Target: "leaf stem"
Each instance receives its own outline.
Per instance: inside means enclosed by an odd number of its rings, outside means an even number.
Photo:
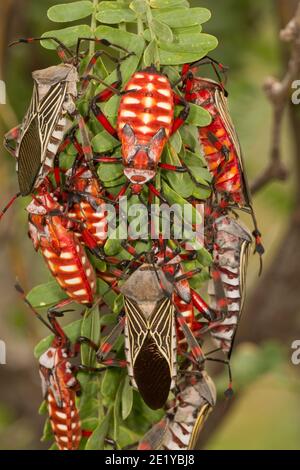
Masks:
[[[97,21],[96,17],[98,4],[99,4],[99,0],[93,0],[93,10],[91,22],[91,29],[94,34],[97,26]],[[95,52],[95,44],[92,40],[90,43],[89,50],[89,55],[92,56]]]
[[[150,30],[151,40],[157,40],[156,35],[153,30],[152,27],[153,16],[152,15],[151,8],[148,1],[147,2],[146,16],[149,29]]]
[[[144,30],[144,26],[142,18],[139,16],[138,15],[137,22],[137,26],[138,34],[139,36],[143,36]]]

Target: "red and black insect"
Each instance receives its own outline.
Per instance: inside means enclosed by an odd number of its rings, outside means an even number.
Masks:
[[[139,443],[138,450],[176,450],[178,451],[195,449],[198,441],[199,435],[202,430],[204,425],[216,402],[216,389],[212,381],[205,371],[200,372],[198,371],[188,370],[186,374],[180,381],[178,385],[178,392],[173,401],[167,404],[166,409],[166,415],[159,423],[155,424]]]
[[[97,287],[97,281],[94,269],[88,258],[82,245],[74,232],[73,222],[68,215],[64,215],[63,209],[49,192],[47,187],[45,193],[35,197],[27,208],[29,215],[29,234],[36,250],[40,249],[50,271],[69,298],[60,305],[61,306],[72,301],[75,301],[81,304],[91,305],[94,303]]]
[[[73,346],[56,319],[56,314],[48,312],[48,317],[49,323],[35,310],[26,297],[22,288],[17,283],[16,288],[25,302],[38,319],[54,334],[54,338],[49,348],[43,353],[39,359],[39,368],[42,385],[43,396],[47,404],[50,422],[56,444],[59,450],[77,450],[83,436],[92,434],[88,431],[82,430],[79,413],[76,404],[76,397],[80,395],[81,387],[79,382],[76,377],[76,372],[81,371],[92,373],[102,373],[106,368],[101,369],[83,366],[84,365],[73,366],[70,361],[78,355],[82,342],[86,343],[85,338],[79,338],[78,342]]]
[[[249,212],[253,218],[255,229],[253,233],[256,240],[256,251],[261,255],[265,252],[261,242],[261,235],[258,229],[251,199],[251,195],[244,168],[241,149],[238,137],[230,116],[227,101],[227,93],[222,84],[210,79],[195,76],[193,72],[204,63],[212,63],[216,69],[214,60],[210,59],[208,61],[185,65],[182,71],[185,96],[186,100],[201,106],[209,112],[212,118],[211,124],[204,127],[199,127],[199,140],[203,150],[208,167],[213,177],[213,185],[216,195],[221,197],[220,205],[224,207],[226,205],[240,208]],[[224,67],[219,64],[224,70]]]
[[[130,182],[133,193],[139,193],[142,189],[144,184],[148,184],[149,190],[158,195],[156,190],[151,181],[156,174],[158,166],[166,169],[178,171],[186,171],[185,168],[177,167],[160,163],[162,152],[169,138],[183,125],[189,114],[189,104],[180,96],[173,91],[169,79],[164,75],[160,73],[153,66],[135,73],[126,85],[124,91],[119,92],[118,88],[121,84],[120,80],[114,84],[112,88],[105,90],[92,99],[91,106],[92,111],[105,130],[120,140],[122,147],[122,159],[124,167],[124,172]],[[118,113],[117,128],[113,127],[101,110],[98,104],[108,100],[115,93],[122,95]],[[113,157],[104,157],[98,161],[111,163],[121,160]],[[177,118],[174,113],[176,104],[184,106]],[[127,185],[120,193],[126,193]]]
[[[248,258],[249,249],[251,245],[251,234],[246,227],[236,220],[228,216],[222,216],[215,221],[213,226],[214,234],[214,246],[213,251],[214,267],[219,276],[219,280],[222,284],[226,301],[226,315],[213,326],[212,324],[210,331],[217,344],[230,359],[234,340],[243,309],[245,297],[245,287]],[[208,289],[208,292],[211,297],[211,308],[219,313],[218,296],[215,282],[210,281]]]
[[[21,125],[7,133],[4,140],[4,144],[7,149],[16,159],[17,169],[20,191],[5,208],[0,215],[1,218],[17,197],[31,194],[43,181],[49,172],[53,170],[55,156],[64,140],[64,135],[73,124],[74,119],[79,124],[82,140],[81,149],[92,172],[96,174],[93,164],[93,156],[84,119],[80,115],[76,107],[80,78],[78,70],[81,60],[80,47],[81,41],[92,41],[107,46],[112,46],[124,51],[122,47],[116,46],[105,40],[88,38],[79,38],[77,44],[76,55],[58,39],[50,36],[47,40],[53,40],[58,46],[58,53],[64,63],[41,70],[33,72],[34,88],[30,105]],[[12,44],[25,43],[31,43],[35,41],[42,41],[46,38],[32,38],[18,40]],[[94,57],[98,58],[104,54],[116,61],[110,54],[104,51],[97,51]],[[83,89],[86,85],[87,77],[85,77]],[[120,60],[125,60],[130,54]]]
[[[194,320],[192,303],[197,299],[197,308],[201,308],[201,313],[206,314],[209,309],[205,303],[201,303],[201,296],[192,294],[187,280],[193,276],[195,272],[184,273],[180,264],[182,259],[175,252],[171,256],[165,257],[161,263],[154,253],[154,260],[149,254],[139,267],[135,269],[120,289],[124,297],[125,311],[116,327],[96,354],[100,363],[106,358],[118,336],[125,328],[125,349],[128,371],[133,386],[138,389],[146,404],[154,409],[161,408],[166,401],[170,390],[174,388],[177,375],[177,340],[176,321],[180,331],[185,337],[190,349],[190,355],[197,364],[202,364],[205,359],[200,346],[193,334],[188,323]],[[205,304],[205,310],[201,306]]]
[[[98,179],[92,173],[86,165],[82,165],[74,171],[71,168],[66,175],[66,183],[62,193],[63,198],[66,202],[68,216],[72,219],[80,221],[81,225],[79,226],[80,230],[76,232],[78,239],[87,246],[92,253],[101,258],[104,257],[102,248],[106,241],[108,236],[108,226],[106,205],[103,194],[103,190]]]

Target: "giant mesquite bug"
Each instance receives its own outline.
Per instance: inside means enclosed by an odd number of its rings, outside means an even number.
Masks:
[[[227,205],[231,207],[236,207],[249,212],[253,219],[255,229],[253,233],[256,241],[256,251],[261,255],[265,252],[261,242],[261,235],[258,229],[252,203],[250,190],[248,184],[244,168],[241,149],[238,137],[230,116],[227,101],[227,93],[224,88],[223,84],[210,79],[197,77],[193,73],[200,65],[211,62],[216,70],[216,62],[211,59],[206,59],[193,64],[186,64],[182,70],[182,78],[184,85],[184,91],[186,100],[197,104],[207,110],[213,118],[211,124],[205,127],[200,127],[198,132],[199,136],[199,141],[202,146],[209,170],[213,176],[213,185],[217,198],[220,196],[219,204],[223,206]],[[225,68],[221,66],[222,72]]]
[[[223,286],[226,299],[226,305],[227,313],[224,318],[217,322],[215,326],[210,329],[212,335],[223,352],[230,358],[232,350],[234,339],[242,313],[245,296],[245,280],[247,268],[248,256],[249,248],[251,244],[251,234],[247,228],[235,219],[227,215],[218,218],[213,225],[214,240],[213,255],[215,268],[219,273],[221,282]],[[211,279],[209,284],[208,291],[211,297],[211,308],[218,311],[217,295],[215,284]]]
[[[34,197],[31,203],[27,208],[29,215],[29,234],[36,250],[40,249],[52,275],[54,276],[59,284],[65,291],[69,298],[61,304],[64,305],[73,300],[82,304],[92,305],[95,299],[97,284],[96,275],[93,267],[88,258],[82,245],[70,226],[78,223],[71,219],[68,215],[64,215],[62,208],[52,194],[48,192],[48,188],[46,188],[44,194]]]
[[[76,373],[80,371],[91,373],[100,373],[106,370],[106,368],[95,368],[82,365],[73,365],[69,362],[79,354],[81,344],[88,342],[83,338],[79,338],[77,342],[73,346],[56,319],[57,313],[49,312],[48,317],[49,323],[35,310],[26,297],[22,287],[16,283],[16,288],[28,306],[35,315],[54,335],[51,345],[41,356],[39,360],[39,368],[42,385],[43,396],[46,401],[49,415],[50,422],[54,437],[59,450],[77,450],[83,436],[89,436],[91,432],[82,430],[79,413],[76,404],[76,396],[80,396],[81,387],[79,382],[76,377]]]
[[[133,386],[138,389],[145,402],[153,409],[161,408],[166,402],[170,389],[174,388],[177,375],[177,348],[176,319],[179,328],[185,337],[190,349],[190,357],[200,366],[205,360],[202,350],[188,323],[194,318],[193,311],[194,304],[202,315],[214,318],[213,314],[198,294],[190,289],[188,281],[196,272],[190,272],[184,273],[181,266],[181,258],[176,252],[171,255],[161,256],[154,251],[146,254],[140,266],[133,271],[120,289],[124,297],[125,310],[114,330],[99,349],[97,357],[100,363],[105,359],[112,349],[117,338],[125,329],[125,349],[128,371]]]
[[[159,423],[155,424],[139,443],[138,450],[184,450],[195,449],[199,435],[206,421],[216,402],[216,391],[212,381],[205,371],[192,370],[188,370],[179,382],[178,387],[178,391],[174,400],[165,406],[166,415]]]
[[[89,38],[79,38],[77,44],[76,55],[58,39],[54,37],[40,38],[21,39],[12,44],[25,43],[30,43],[37,41],[51,40],[57,43],[59,55],[64,63],[41,70],[33,72],[34,88],[30,105],[21,125],[13,129],[5,136],[4,144],[7,149],[16,159],[17,169],[20,191],[10,202],[0,214],[0,219],[17,197],[28,195],[41,184],[47,174],[52,170],[55,156],[60,147],[64,142],[64,136],[68,128],[72,125],[71,121],[75,118],[79,123],[82,141],[81,149],[92,172],[96,175],[93,164],[93,154],[89,141],[88,132],[83,118],[77,110],[76,105],[78,94],[80,56],[80,45],[82,41],[92,41],[107,46],[113,46],[123,51],[122,47],[116,46],[105,40]],[[104,54],[108,56],[114,61],[118,61],[105,51],[97,51],[94,57],[97,58]],[[119,61],[123,60],[133,54],[130,53]],[[82,90],[86,87],[86,76]],[[94,65],[96,60],[90,61]]]
[[[103,256],[101,248],[102,248],[107,238],[108,226],[105,208],[105,202],[103,198],[103,190],[100,185],[99,181],[91,172],[87,165],[81,165],[77,168],[69,170],[66,176],[66,183],[65,188],[61,192],[63,197],[66,201],[68,217],[78,220],[84,225],[85,229],[84,235],[81,230],[75,233],[81,242],[85,243],[90,250],[99,257]],[[87,240],[89,237],[89,243]]]
[[[159,193],[151,182],[156,174],[158,165],[168,170],[181,171],[186,171],[185,167],[177,167],[159,162],[165,145],[170,137],[182,126],[189,114],[189,103],[173,91],[168,77],[158,72],[155,67],[151,66],[134,74],[126,85],[124,91],[118,92],[121,80],[114,84],[114,88],[106,89],[92,99],[91,109],[97,119],[107,132],[119,139],[122,145],[122,158],[124,169],[124,173],[128,179],[133,193],[140,194],[144,184],[148,185],[150,191],[158,197]],[[114,93],[121,95],[116,129],[112,126],[97,104],[107,101]],[[122,159],[114,157],[102,157],[98,161],[106,163],[113,163]],[[185,106],[177,118],[174,114],[176,104]],[[126,192],[128,184],[121,190],[119,197]]]

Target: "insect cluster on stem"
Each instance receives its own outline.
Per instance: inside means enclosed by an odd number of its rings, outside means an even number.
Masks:
[[[199,434],[216,400],[214,385],[204,369],[208,360],[226,364],[229,372],[228,397],[232,394],[232,381],[229,361],[244,301],[248,249],[251,243],[251,232],[238,221],[237,211],[249,212],[253,219],[257,253],[263,255],[263,249],[247,183],[240,147],[227,107],[227,96],[221,76],[224,67],[206,55],[215,45],[206,34],[207,52],[185,53],[183,28],[198,26],[210,17],[204,8],[189,9],[179,0],[162,0],[162,7],[156,0],[132,2],[131,9],[120,8],[119,15],[125,23],[136,20],[139,26],[141,43],[134,46],[133,33],[100,25],[93,35],[76,36],[76,52],[53,34],[47,35],[47,44],[55,45],[63,63],[33,73],[34,88],[31,103],[21,124],[5,136],[5,147],[15,157],[19,191],[1,213],[0,219],[19,196],[29,196],[31,200],[27,207],[30,238],[36,251],[40,251],[56,283],[51,285],[55,293],[50,300],[40,298],[43,287],[34,289],[27,297],[19,283],[16,288],[33,313],[48,327],[53,335],[37,347],[43,392],[49,416],[48,436],[50,428],[58,449],[67,450],[135,446],[139,449],[190,449],[196,446]],[[187,205],[192,211],[191,227],[195,228],[195,218],[202,209],[204,228],[204,244],[199,246],[199,240],[174,237],[174,219],[170,238],[161,229],[162,216],[156,220],[159,228],[153,231],[151,208],[155,202],[158,206]],[[116,229],[111,232],[107,204],[114,207],[119,228],[123,219],[121,201],[126,195],[130,207],[137,202],[146,206],[148,237],[115,237]],[[68,316],[66,306],[74,302],[85,309],[83,318],[63,328],[58,318]],[[114,11],[100,6],[93,13],[93,20],[114,23]],[[199,76],[205,64],[211,64],[217,73],[218,81]],[[49,11],[49,17],[60,18],[61,10],[58,5]],[[46,42],[44,38],[19,39],[16,43]],[[203,298],[199,291],[206,281],[210,300]],[[48,323],[39,312],[41,306],[48,306]],[[113,65],[112,74],[101,75],[107,65],[104,60]],[[144,416],[145,423],[138,429],[134,428],[139,416]],[[77,2],[76,19],[85,17],[78,5],[87,2]],[[214,340],[217,348],[211,353],[203,352]],[[196,28],[195,36],[204,41],[204,33]],[[115,31],[127,41],[125,46],[118,41]],[[82,52],[82,44],[92,45],[89,51]],[[179,42],[179,53],[173,49],[175,38]],[[78,365],[73,361],[81,352],[81,360]],[[182,25],[178,23],[177,13],[182,13]],[[149,31],[141,29],[147,22]]]

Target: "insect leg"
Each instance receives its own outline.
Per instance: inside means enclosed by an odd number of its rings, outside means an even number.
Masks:
[[[89,76],[96,63],[98,59],[104,55],[110,59],[110,60],[116,64],[116,68],[118,79],[116,83],[116,87],[115,93],[117,94],[119,93],[117,89],[122,83],[122,77],[120,69],[120,64],[134,54],[130,53],[123,57],[119,59],[115,58],[110,54],[105,51],[97,51],[92,58],[86,68],[82,80],[83,80],[82,89],[84,90],[87,86],[90,80],[90,79],[94,79],[104,84],[109,89],[111,85],[108,85],[97,77]]]
[[[63,300],[54,306],[49,308],[48,311],[48,316],[63,316],[63,314],[73,310],[65,310],[61,312],[58,309],[62,308],[68,305],[73,302],[73,299],[68,298]]]
[[[207,134],[209,142],[216,148],[216,150],[220,151],[225,159],[226,162],[230,161],[229,160],[230,155],[230,151],[228,147],[221,142],[216,135],[211,132],[207,132],[209,133]]]
[[[152,193],[161,200],[164,204],[168,204],[168,202],[162,194],[157,190],[153,184],[149,183],[148,182],[148,187],[151,193]]]
[[[218,308],[222,318],[226,318],[227,315],[228,317],[228,307],[227,309],[228,302],[226,296],[225,290],[222,282],[221,275],[221,274],[216,265],[214,264],[212,267],[211,271],[211,275],[214,283],[215,292],[217,305]]]
[[[125,324],[125,315],[123,315],[120,319],[118,323],[114,328],[103,344],[101,345],[96,354],[97,360],[98,362],[103,363],[107,356],[109,354],[115,343],[123,331]]]
[[[0,212],[0,221],[5,214],[14,203],[21,195],[21,193],[17,193],[9,202]]]
[[[107,367],[100,368],[90,367],[80,364],[82,365],[77,366],[79,371],[90,372],[95,372],[99,373],[103,372],[108,369],[106,368],[109,367],[117,367],[126,368],[127,366],[126,361],[123,360],[108,359],[101,361],[102,366],[103,365]],[[83,344],[88,345],[91,349],[97,353],[99,349],[97,345],[93,341],[86,337],[80,336],[82,337],[79,337],[76,343],[76,348],[80,347]]]
[[[214,321],[216,318],[215,312],[213,312],[208,305],[203,299],[195,290],[191,289],[192,302],[194,306],[204,317],[205,318],[210,321]]]
[[[225,396],[228,398],[232,398],[233,394],[234,394],[232,386],[233,382],[232,377],[232,373],[231,369],[230,362],[229,360],[220,359],[216,358],[212,358],[206,357],[207,362],[208,361],[220,363],[226,365],[228,369],[228,373],[229,383],[228,388],[225,392]]]
[[[189,114],[190,110],[190,105],[188,101],[187,101],[183,98],[175,93],[174,94],[174,99],[175,105],[181,105],[185,107],[175,119],[173,125],[172,131],[171,133],[172,135],[183,125],[187,118]]]
[[[174,171],[176,172],[183,173],[187,172],[187,168],[179,166],[176,166],[164,163],[159,163],[159,167],[162,169],[170,171]]]
[[[123,52],[125,52],[131,55],[135,55],[135,53],[134,52],[128,53],[130,52],[126,49],[105,39],[101,39],[85,37],[80,37],[77,42],[76,53],[77,61],[79,58],[81,42],[85,41],[90,42],[95,42],[96,44],[100,44],[109,47],[113,47]]]
[[[16,282],[15,287],[15,288],[20,295],[22,299],[26,304],[35,316],[53,333],[56,334],[56,332],[55,328],[52,327],[52,325],[47,323],[47,322],[32,305],[27,298],[25,292],[21,286],[18,282]]]
[[[73,57],[73,54],[71,50],[61,41],[57,38],[48,36],[50,37],[27,38],[22,38],[10,44],[9,47],[16,45],[21,43],[30,44],[34,42],[39,42],[44,41],[51,40],[57,43],[58,47],[58,53],[59,57],[64,61],[62,62],[66,62],[68,61],[68,57],[69,55],[69,59]]]
[[[110,89],[115,87],[117,94],[117,87],[119,83],[117,82],[111,86],[109,89],[105,89],[93,98],[90,105],[91,110],[100,124],[103,126],[106,131],[114,137],[118,138],[117,134],[117,130],[112,126],[108,119],[96,103],[102,103],[108,101],[115,93]]]
[[[79,128],[82,140],[82,150],[87,164],[92,174],[95,178],[99,182],[99,178],[96,170],[94,166],[94,159],[93,152],[91,144],[88,133],[88,130],[83,117],[79,115],[77,115],[78,120],[79,124]]]
[[[205,361],[205,357],[203,351],[190,328],[186,322],[184,316],[179,312],[177,308],[176,309],[176,317],[179,325],[186,338],[188,344],[191,350],[191,353],[194,358],[199,366],[202,366],[204,361]]]
[[[182,69],[182,81],[184,81],[188,78],[187,76],[190,71],[195,68],[198,68],[205,65],[211,65],[216,75],[221,86],[223,87],[224,83],[226,83],[226,72],[228,71],[229,67],[224,65],[216,60],[210,57],[211,56],[207,56],[197,61],[190,64],[185,64]],[[221,77],[221,73],[225,75],[225,80]],[[226,94],[227,96],[227,91]]]
[[[96,157],[95,159],[94,157],[94,162],[99,163],[120,163],[122,162],[122,158],[120,157]]]
[[[9,153],[14,157],[16,156],[16,148],[18,140],[20,136],[21,130],[21,125],[20,125],[16,127],[15,127],[5,134],[4,139],[4,146]]]

